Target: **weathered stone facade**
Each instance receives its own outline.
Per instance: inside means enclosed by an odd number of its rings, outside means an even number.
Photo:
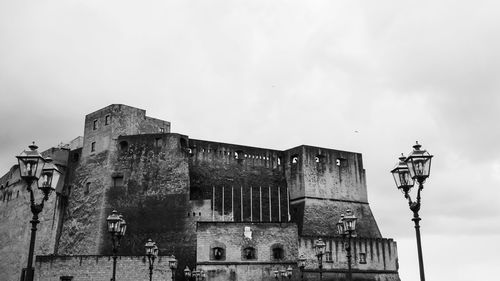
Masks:
[[[60,281],[62,276],[70,280],[79,281],[109,281],[112,270],[112,257],[100,255],[83,255],[78,256],[37,256],[35,271],[37,274],[35,281]],[[144,256],[120,256],[117,260],[116,280],[126,281],[149,280],[149,264],[147,260]],[[159,256],[155,261],[153,271],[154,280],[171,280],[172,271],[170,270],[168,262],[172,257],[166,256]]]
[[[170,122],[147,117],[144,110],[115,104],[87,115],[85,119],[84,135],[65,147],[50,149],[42,153],[56,159],[56,163],[64,172],[64,178],[42,212],[36,247],[37,260],[35,273],[40,280],[56,280],[62,269],[79,271],[78,276],[84,276],[73,264],[78,260],[83,264],[97,259],[91,270],[108,272],[110,264],[105,262],[111,251],[111,243],[106,230],[106,218],[114,208],[124,215],[129,226],[119,253],[128,256],[143,255],[145,241],[150,237],[159,245],[161,255],[175,255],[179,261],[178,279],[182,277],[182,270],[187,266],[205,270],[209,280],[243,280],[268,279],[277,267],[293,266],[294,276],[298,276],[296,262],[298,255],[303,254],[309,258],[305,273],[311,279],[317,278],[309,241],[315,237],[323,237],[328,242],[336,259],[327,267],[326,279],[339,279],[347,267],[335,227],[341,213],[350,207],[359,219],[353,255],[365,254],[367,264],[354,263],[358,280],[399,280],[397,273],[397,254],[395,242],[383,239],[368,204],[365,176],[361,154],[309,146],[300,146],[284,151],[192,139],[185,135],[170,132]],[[0,280],[17,280],[25,263],[29,238],[29,208],[26,198],[26,188],[19,179],[15,165],[0,181],[1,188],[0,213]],[[254,260],[243,259],[241,243],[246,242],[254,244],[258,259]],[[227,252],[225,261],[211,260],[209,254],[214,245],[224,245]],[[285,256],[276,260],[269,259],[276,244],[281,246]],[[253,239],[244,238],[242,232],[246,226],[255,234]],[[131,269],[137,268],[132,263],[138,258],[124,258]]]

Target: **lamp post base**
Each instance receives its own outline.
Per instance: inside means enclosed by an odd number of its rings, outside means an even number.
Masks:
[[[34,279],[34,268],[30,267],[32,268],[24,268],[22,269],[21,278],[20,280],[23,281],[33,281]]]

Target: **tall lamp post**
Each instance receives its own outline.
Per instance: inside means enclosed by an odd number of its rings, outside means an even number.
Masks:
[[[306,264],[306,259],[304,255],[301,255],[298,259],[298,265],[301,272],[301,281],[305,280],[304,279],[304,274],[303,274]]]
[[[112,241],[113,261],[113,268],[112,277],[111,281],[116,281],[116,272],[117,252],[120,245],[120,240],[125,234],[127,225],[122,215],[118,215],[117,211],[113,210],[112,214],[108,216],[107,220],[108,228],[108,232],[110,233]]]
[[[169,266],[171,270],[172,277],[172,281],[175,281],[175,273],[177,268],[178,262],[174,255],[172,255],[170,260],[169,261]]]
[[[320,277],[320,281],[322,281],[322,275],[323,259],[324,251],[326,244],[321,240],[323,239],[319,239],[315,241],[314,246],[315,253],[318,260],[318,264]]]
[[[149,238],[145,245],[146,255],[148,257],[149,267],[149,273],[150,281],[152,281],[153,270],[154,266],[154,262],[158,255],[158,248],[155,242],[154,242],[150,239]]]
[[[420,275],[420,280],[425,281],[423,258],[421,243],[420,229],[419,222],[421,219],[419,216],[419,212],[421,204],[421,192],[423,189],[423,184],[430,174],[431,160],[433,156],[429,154],[426,150],[421,150],[421,145],[417,143],[413,146],[413,150],[408,157],[401,156],[397,165],[391,172],[394,178],[397,187],[404,195],[404,196],[408,201],[409,207],[413,214],[412,222],[413,220],[415,225]],[[416,198],[416,202],[411,199],[410,192],[416,180],[418,182],[418,186]]]
[[[191,276],[191,271],[187,265],[185,269],[184,268],[184,273],[185,281],[189,281]]]
[[[348,210],[347,208],[345,216],[343,213],[341,216],[341,218],[337,224],[337,228],[338,232],[343,238],[347,237],[347,241],[346,250],[347,254],[348,266],[347,277],[349,281],[352,281],[352,270],[351,266],[352,262],[351,247],[351,236],[352,238],[356,227],[356,223],[357,219],[349,208]]]
[[[38,147],[34,143],[29,146],[29,150],[24,150],[21,154],[15,157],[18,159],[20,175],[21,179],[26,183],[30,196],[30,208],[33,216],[30,222],[32,224],[28,260],[27,267],[21,272],[21,281],[32,281],[34,278],[34,268],[32,268],[34,248],[36,237],[37,224],[40,222],[38,216],[43,209],[45,200],[47,201],[51,192],[55,190],[61,174],[57,167],[53,164],[51,159],[49,158],[44,159],[37,150]],[[32,187],[34,181],[38,187],[38,189],[42,191],[43,197],[40,203],[35,203],[35,196]]]

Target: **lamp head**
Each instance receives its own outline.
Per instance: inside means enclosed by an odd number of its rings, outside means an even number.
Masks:
[[[25,150],[20,153],[20,155],[16,156],[18,160],[19,165],[20,177],[24,180],[30,185],[34,181],[38,180],[40,178],[45,161],[41,155],[37,150],[39,147],[35,145],[35,141],[29,146],[29,150]],[[32,188],[29,185],[28,188]]]
[[[405,163],[407,164],[411,178],[418,181],[419,183],[423,183],[430,174],[431,160],[433,156],[429,154],[426,150],[421,150],[421,145],[417,143],[413,146],[413,150],[410,155],[406,158]]]
[[[394,169],[391,172],[395,181],[396,186],[400,190],[405,194],[407,194],[414,185],[414,181],[410,174],[410,171],[406,162],[406,158],[402,153],[398,163]]]

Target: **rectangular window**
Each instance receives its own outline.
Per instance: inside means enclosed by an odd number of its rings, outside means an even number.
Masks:
[[[96,130],[97,128],[97,126],[98,120],[94,120],[93,123],[93,130]]]
[[[364,264],[368,263],[366,261],[366,253],[361,253],[359,254],[360,260],[359,262],[360,264]]]
[[[165,131],[165,129],[163,128],[158,129],[160,130],[160,133],[164,133]]]
[[[105,125],[109,125],[110,123],[110,115],[109,114],[105,116]]]
[[[123,186],[123,176],[115,176],[117,177],[113,177],[113,187],[119,187]]]
[[[325,253],[325,258],[326,262],[333,262],[332,257],[332,252],[330,251],[326,252]]]
[[[96,142],[92,142],[91,145],[91,152],[95,152],[95,148]]]
[[[60,281],[71,281],[73,280],[73,276],[61,276],[60,279]]]

